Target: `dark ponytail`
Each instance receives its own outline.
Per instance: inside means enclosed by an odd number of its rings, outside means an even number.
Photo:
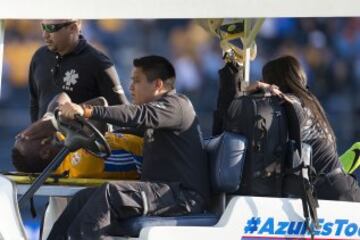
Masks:
[[[269,84],[273,84],[277,85],[282,92],[286,94],[286,93],[293,94],[301,100],[305,107],[309,109],[314,116],[314,120],[321,126],[325,133],[330,134],[333,141],[335,141],[335,136],[330,124],[322,107],[320,103],[316,97],[308,90],[307,85],[307,79],[305,73],[298,60],[291,56],[285,56],[273,60],[268,62],[263,68],[262,73],[264,82]]]

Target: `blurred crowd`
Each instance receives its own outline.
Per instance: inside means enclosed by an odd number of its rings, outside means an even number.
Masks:
[[[356,123],[360,113],[360,97],[357,92],[360,88],[360,18],[283,18],[266,20],[257,38],[258,55],[251,65],[251,80],[257,80],[261,78],[261,69],[265,62],[279,55],[290,54],[300,59],[306,70],[309,82],[309,88],[313,91],[323,104],[337,136],[339,152],[344,150],[360,138],[360,126]],[[212,112],[215,106],[218,87],[218,77],[217,72],[223,65],[222,53],[217,39],[206,32],[192,20],[184,19],[169,20],[91,20],[83,21],[83,33],[89,42],[106,52],[115,62],[123,87],[128,91],[131,67],[133,58],[151,54],[162,55],[169,58],[174,63],[177,73],[177,89],[190,97],[200,117],[204,136],[211,136]],[[1,140],[0,149],[1,153],[0,169],[11,169],[9,162],[11,144],[16,133],[30,123],[27,81],[28,67],[32,55],[37,48],[42,45],[40,21],[11,20],[6,22],[3,75],[0,103],[0,136]]]
[[[340,154],[354,142],[360,140],[360,124],[357,124],[360,114],[360,86],[360,18],[310,18],[294,19],[294,18],[266,19],[257,39],[258,55],[251,65],[251,80],[261,79],[261,69],[265,62],[280,55],[290,54],[300,59],[307,72],[309,87],[321,101],[334,128]],[[174,63],[177,73],[177,89],[190,97],[199,116],[205,138],[211,135],[212,115],[216,102],[218,86],[218,77],[217,72],[224,64],[218,39],[208,34],[192,20],[177,19],[175,20],[83,20],[83,33],[90,42],[107,53],[114,61],[124,87],[128,94],[129,81],[133,58],[151,54],[164,55]],[[30,123],[29,110],[28,81],[27,76],[30,59],[35,50],[42,45],[40,21],[6,21],[5,43],[0,102],[0,170],[12,170],[10,155],[15,135]],[[32,220],[27,214],[24,219],[29,239],[37,239],[39,228],[39,219]]]

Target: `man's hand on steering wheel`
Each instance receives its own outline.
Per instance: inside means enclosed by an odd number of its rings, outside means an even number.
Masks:
[[[84,110],[80,105],[70,102],[68,102],[64,104],[59,106],[59,110],[60,110],[62,116],[69,119],[75,119],[75,115],[83,116],[84,114]]]
[[[66,103],[59,106],[58,110],[55,114],[58,124],[60,132],[62,132],[66,136],[64,144],[66,147],[72,151],[74,151],[80,148],[84,148],[96,156],[103,158],[110,156],[111,152],[110,147],[105,138],[97,128],[92,124],[84,118],[84,109],[80,105],[72,103]]]

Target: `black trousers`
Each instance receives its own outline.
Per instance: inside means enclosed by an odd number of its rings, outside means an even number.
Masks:
[[[77,193],[54,225],[49,235],[48,239],[53,240],[72,239],[76,240],[87,239],[107,239],[109,235],[118,235],[121,226],[116,227],[117,221],[131,217],[145,215],[153,215],[168,216],[183,215],[191,213],[199,213],[203,211],[204,207],[204,199],[196,192],[184,189],[179,183],[160,183],[133,181],[119,181],[106,183],[99,187],[85,189]]]
[[[317,195],[319,199],[334,200],[349,201],[360,202],[360,188],[356,178],[350,175],[344,173],[340,173],[329,177],[325,176],[320,177],[320,178],[315,184]]]

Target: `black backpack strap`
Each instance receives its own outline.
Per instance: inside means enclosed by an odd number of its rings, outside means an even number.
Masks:
[[[319,207],[317,199],[314,192],[314,188],[312,182],[312,177],[310,176],[308,178],[303,175],[303,171],[301,170],[303,189],[303,193],[302,197],[303,209],[305,219],[307,227],[311,235],[311,239],[315,238],[314,237],[314,229],[318,229],[319,225],[319,222],[317,214],[317,208]],[[300,120],[296,112],[294,104],[290,101],[284,101],[284,105],[287,116],[288,122],[289,135],[289,139],[294,141],[295,146],[295,150],[296,150],[299,157],[301,158],[302,153],[301,134]],[[302,169],[306,168],[311,176],[312,168],[311,163],[310,166],[306,166],[302,165]],[[311,218],[311,223],[309,222]]]
[[[301,156],[301,133],[300,120],[297,114],[294,106],[292,102],[286,101],[284,101],[284,105],[288,121],[289,137],[290,139],[295,141],[295,145],[296,149],[298,151],[300,158]]]
[[[303,176],[302,180],[303,182],[303,186],[304,194],[302,197],[303,211],[305,219],[306,226],[311,236],[311,239],[313,240],[315,234],[314,230],[319,229],[320,227],[317,213],[317,209],[319,206],[317,198],[314,193],[314,191],[312,183],[308,179]]]

